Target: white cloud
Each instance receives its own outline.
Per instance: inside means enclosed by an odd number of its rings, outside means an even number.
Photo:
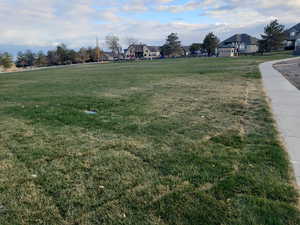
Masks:
[[[125,1],[117,0],[71,0],[66,1],[56,0],[0,0],[0,45],[50,46],[64,41],[71,47],[94,45],[96,35],[103,39],[108,33],[113,33],[119,36],[125,42],[126,37],[134,37],[145,43],[154,44],[160,44],[164,42],[166,36],[172,32],[177,32],[184,43],[200,42],[206,33],[213,31],[222,38],[237,32],[248,32],[254,35],[261,33],[264,25],[276,17],[284,24],[291,24],[299,22],[300,0],[188,0],[179,6],[175,0],[129,0]],[[205,23],[201,23],[201,16],[193,23],[184,20],[167,22],[161,22],[156,18],[142,17],[143,13],[148,12],[162,14],[162,10],[166,15],[179,14],[186,11],[194,11],[206,18]],[[135,15],[140,15],[139,20]],[[211,18],[210,22],[207,18]]]
[[[135,0],[130,0],[132,1],[127,1],[129,2],[125,4],[122,8],[122,10],[130,12],[143,12],[148,10],[147,1]]]
[[[109,10],[104,10],[100,12],[99,12],[101,19],[102,19],[109,22],[113,23],[117,23],[121,21],[123,19],[119,16],[118,15],[117,10],[113,9]]]
[[[190,1],[182,5],[161,5],[157,7],[158,10],[163,11],[169,11],[173,13],[177,13],[181,12],[194,10],[202,6],[203,4],[202,2],[194,1]]]

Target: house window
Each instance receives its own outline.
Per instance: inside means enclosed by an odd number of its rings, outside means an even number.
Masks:
[[[295,32],[291,32],[290,36],[291,34],[291,36],[295,36],[296,33]]]
[[[239,47],[241,49],[245,49],[246,47],[244,43],[241,43]]]

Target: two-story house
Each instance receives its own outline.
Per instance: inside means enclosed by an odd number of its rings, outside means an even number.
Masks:
[[[237,34],[221,42],[218,48],[218,55],[221,57],[226,57],[237,56],[241,54],[249,54],[258,52],[259,48],[258,43],[258,39],[247,34]]]
[[[285,31],[286,35],[286,40],[284,41],[285,47],[288,50],[294,50],[295,48],[295,43],[297,39],[300,39],[300,23],[296,25]]]
[[[132,46],[131,44],[125,52],[125,58],[128,59],[148,59],[157,58],[161,57],[160,48],[161,47],[153,46],[148,46],[144,44],[133,44]]]

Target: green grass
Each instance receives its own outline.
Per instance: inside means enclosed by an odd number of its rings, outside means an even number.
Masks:
[[[0,75],[0,225],[43,224],[74,225],[79,224],[132,225],[300,225],[300,215],[297,205],[298,192],[293,185],[287,155],[279,143],[272,117],[263,92],[258,66],[260,62],[287,57],[288,54],[275,54],[263,57],[217,58],[195,58],[98,65],[85,65],[12,74]],[[85,115],[84,110],[97,110],[97,115]]]

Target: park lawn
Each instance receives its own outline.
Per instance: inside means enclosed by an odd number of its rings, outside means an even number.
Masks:
[[[265,61],[287,57],[287,54],[275,54],[267,56],[254,56],[235,58],[201,58],[158,60],[130,63],[115,63],[99,65],[81,65],[69,67],[0,75],[0,225],[23,225],[42,224],[74,225],[78,224],[131,225],[300,225],[300,214],[297,204],[298,193],[294,186],[287,155],[280,144],[262,86],[257,64]],[[85,110],[97,110],[97,115],[85,115]]]

